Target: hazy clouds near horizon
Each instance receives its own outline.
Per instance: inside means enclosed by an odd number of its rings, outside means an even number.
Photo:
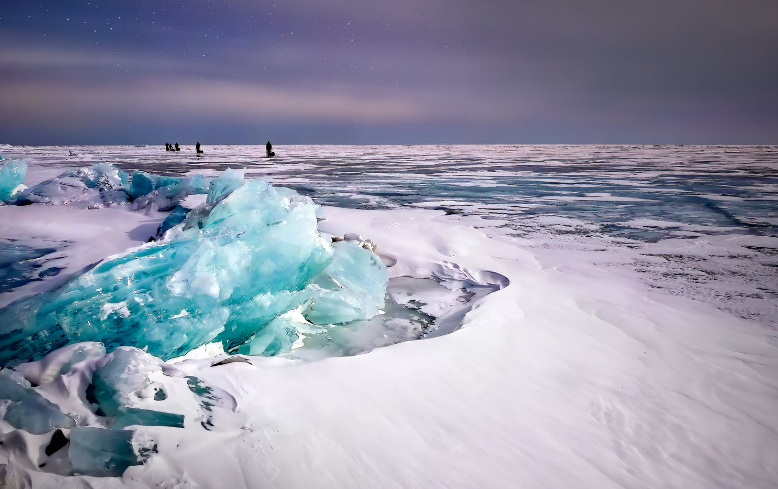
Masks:
[[[215,143],[249,143],[271,139],[279,143],[471,143],[475,142],[556,143],[778,143],[778,28],[778,2],[771,0],[660,0],[640,3],[611,0],[572,0],[528,1],[400,0],[376,2],[360,0],[251,2],[194,0],[147,2],[3,2],[0,11],[0,142],[24,144],[133,143],[198,139]]]

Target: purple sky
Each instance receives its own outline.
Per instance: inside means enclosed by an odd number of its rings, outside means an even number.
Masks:
[[[269,139],[279,144],[356,143],[778,143],[778,0],[549,0],[545,1],[359,0],[251,2],[247,1],[9,1],[0,2],[0,142],[23,144],[127,144],[164,142],[261,143]]]

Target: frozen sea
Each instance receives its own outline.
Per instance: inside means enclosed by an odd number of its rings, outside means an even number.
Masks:
[[[523,145],[437,146],[277,146],[278,158],[264,159],[264,146],[205,146],[205,156],[195,157],[192,146],[171,154],[156,146],[97,146],[13,147],[2,151],[6,158],[18,158],[46,168],[72,168],[107,161],[127,171],[140,170],[164,175],[213,174],[228,168],[244,168],[249,176],[294,189],[313,198],[317,204],[362,209],[426,208],[442,210],[451,215],[480,217],[489,222],[478,224],[524,240],[524,246],[534,249],[556,249],[588,253],[586,259],[640,273],[646,284],[661,291],[711,303],[720,308],[775,328],[778,319],[778,146],[527,146]]]
[[[25,147],[0,145],[0,156],[28,162],[28,187],[72,169],[106,161],[130,172],[216,176],[228,168],[243,170],[246,177],[293,189],[322,206],[318,231],[338,237],[355,232],[373,241],[389,270],[389,294],[398,306],[352,328],[333,327],[324,341],[277,356],[231,356],[212,344],[166,363],[139,349],[105,350],[95,343],[65,346],[39,360],[0,371],[0,487],[122,487],[533,488],[775,488],[778,466],[778,146],[275,146],[276,159],[264,159],[264,146],[203,146],[205,154],[197,158],[191,145],[171,154],[161,146],[77,146]],[[0,206],[0,306],[49,290],[128,250],[148,250],[160,244],[146,243],[166,214],[150,208],[31,204]],[[64,425],[58,439],[43,418],[18,416],[24,400]],[[102,412],[96,381],[119,389],[114,414]],[[122,314],[117,303],[107,313]]]

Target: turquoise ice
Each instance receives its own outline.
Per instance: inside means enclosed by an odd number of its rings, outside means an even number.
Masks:
[[[76,427],[71,430],[68,451],[73,473],[77,474],[101,477],[116,477],[122,475],[128,467],[142,464],[145,457],[139,456],[132,444],[133,432],[128,430],[109,430],[91,427]]]
[[[160,176],[143,172],[135,172],[132,176],[132,180],[129,193],[131,198],[134,199],[150,193],[161,188],[174,186],[180,184],[182,178],[165,176]]]
[[[186,196],[198,194],[208,194],[211,180],[199,175],[184,178],[160,176],[141,172],[133,173],[129,195],[133,202],[133,209],[137,210],[151,206],[162,211],[170,210],[177,206]]]
[[[191,210],[178,204],[163,221],[160,225],[157,234],[160,236],[164,235],[165,232],[183,222],[187,218],[187,213]]]
[[[16,372],[5,369],[0,371],[0,403],[5,405],[2,419],[14,427],[38,435],[43,434],[58,428],[70,428],[76,425],[74,420],[62,413],[57,406],[44,398],[32,388],[29,382]]]
[[[0,168],[0,204],[10,202],[15,190],[24,180],[27,168],[27,164],[19,161],[6,161]]]
[[[0,312],[0,321],[15,328],[0,337],[0,364],[41,358],[50,350],[73,342],[101,341],[109,351],[124,344],[141,348],[162,359],[177,357],[209,342],[221,342],[226,351],[235,352],[248,343],[259,345],[251,351],[267,355],[288,351],[300,335],[331,326],[374,316],[383,305],[387,276],[386,269],[374,253],[349,242],[331,243],[331,239],[318,232],[315,204],[292,190],[273,187],[261,181],[244,181],[240,172],[228,170],[212,183],[205,205],[192,211],[166,238],[105,261],[54,292],[18,302]],[[284,319],[294,312],[300,312],[295,320]]]

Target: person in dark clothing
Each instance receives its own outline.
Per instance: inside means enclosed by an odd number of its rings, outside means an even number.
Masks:
[[[166,151],[170,151],[170,143],[166,142],[165,145],[165,147]]]
[[[270,158],[271,157],[275,156],[275,154],[276,153],[272,152],[272,145],[270,141],[268,141],[266,145],[266,157]]]
[[[175,151],[180,151],[180,148],[178,142],[176,142],[175,145]]]
[[[196,152],[199,156],[199,154],[203,154],[203,152],[200,148],[200,145],[199,140],[196,144]]]

